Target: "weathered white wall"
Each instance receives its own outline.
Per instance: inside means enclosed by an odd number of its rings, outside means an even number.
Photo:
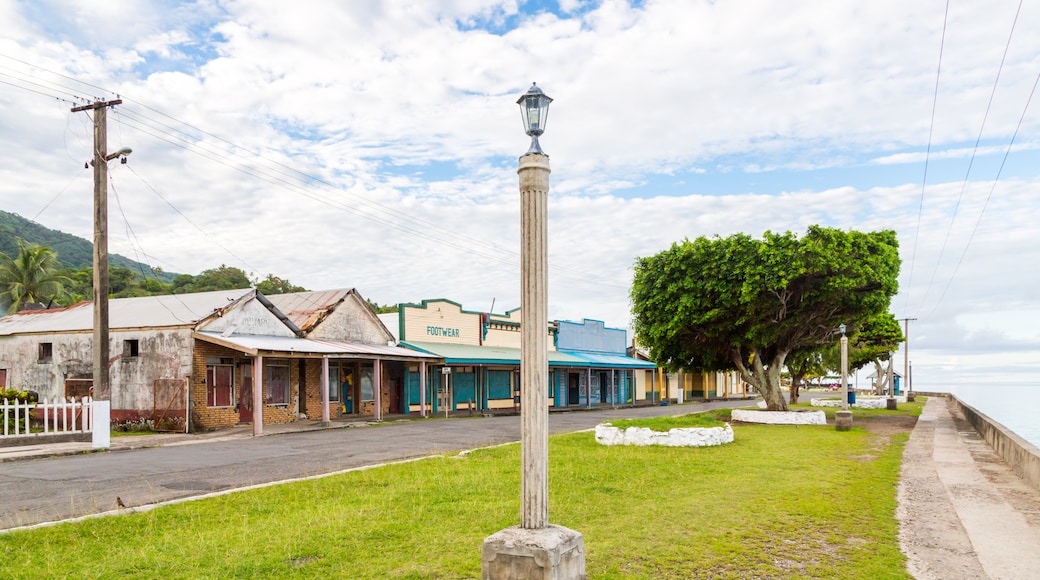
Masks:
[[[367,344],[387,345],[394,337],[387,333],[368,308],[357,296],[351,294],[307,336],[313,338]]]
[[[222,317],[216,318],[202,326],[199,330],[224,333],[231,333],[243,335],[253,335],[291,337],[296,335],[269,310],[254,297],[238,305]]]
[[[118,331],[110,333],[110,381],[112,388],[112,409],[126,409],[151,410],[153,405],[153,380],[160,378],[185,378],[191,375],[191,329],[186,329]],[[21,335],[0,337],[0,367],[8,370],[8,386],[22,390],[35,390],[43,397],[53,398],[64,396],[64,380],[73,378],[88,379],[93,378],[92,357],[93,333],[78,332],[46,335]],[[124,340],[139,340],[139,357],[123,359]],[[51,342],[53,355],[50,363],[38,362],[39,345],[43,342]]]

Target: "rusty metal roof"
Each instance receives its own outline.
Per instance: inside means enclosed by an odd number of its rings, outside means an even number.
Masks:
[[[191,327],[215,313],[252,294],[253,289],[239,289],[196,293],[116,299],[109,300],[109,327],[113,330],[137,328]],[[93,302],[81,302],[66,308],[31,311],[26,311],[0,318],[0,336],[31,333],[67,332],[88,331],[93,330]]]
[[[357,294],[356,290],[351,288],[333,290],[300,292],[265,296],[298,327],[305,333],[309,332],[330,314],[351,294]]]

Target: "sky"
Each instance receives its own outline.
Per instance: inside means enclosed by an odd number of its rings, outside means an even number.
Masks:
[[[891,313],[909,319],[913,388],[924,391],[978,383],[1040,385],[1040,94],[1040,4],[1011,1],[879,0],[872,2],[643,0],[464,0],[429,2],[311,0],[305,3],[240,0],[93,2],[66,0],[0,1],[0,208],[86,239],[92,236],[91,116],[69,109],[99,100],[122,99],[108,114],[108,151],[131,146],[127,164],[110,164],[110,251],[178,273],[194,274],[226,263],[261,279],[271,273],[313,290],[349,287],[383,305],[447,297],[469,310],[502,312],[519,307],[519,205],[517,160],[528,148],[516,101],[534,81],[553,99],[541,145],[552,167],[549,201],[550,318],[566,320],[596,319],[622,329],[630,326],[632,264],[689,237],[804,230],[812,224],[865,231],[897,230],[903,269]]]

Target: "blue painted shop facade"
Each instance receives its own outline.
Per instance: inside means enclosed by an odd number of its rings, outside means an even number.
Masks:
[[[443,359],[443,365],[430,365],[423,375],[414,367],[407,367],[404,378],[406,403],[402,410],[407,413],[480,412],[506,412],[519,410],[520,310],[499,314],[464,310],[459,303],[444,299],[434,299],[415,304],[400,304],[398,314],[380,316],[387,328],[396,329],[400,346]],[[580,323],[561,321],[544,323],[549,337],[549,403],[551,407],[586,407],[634,404],[633,373],[637,370],[657,368],[653,363],[625,356],[626,331],[606,327],[599,321],[585,320]]]

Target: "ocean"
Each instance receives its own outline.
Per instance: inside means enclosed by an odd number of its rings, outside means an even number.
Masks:
[[[1012,386],[990,385],[976,385],[952,387],[948,390],[964,402],[990,417],[1035,446],[1040,447],[1040,386],[1020,385]]]

